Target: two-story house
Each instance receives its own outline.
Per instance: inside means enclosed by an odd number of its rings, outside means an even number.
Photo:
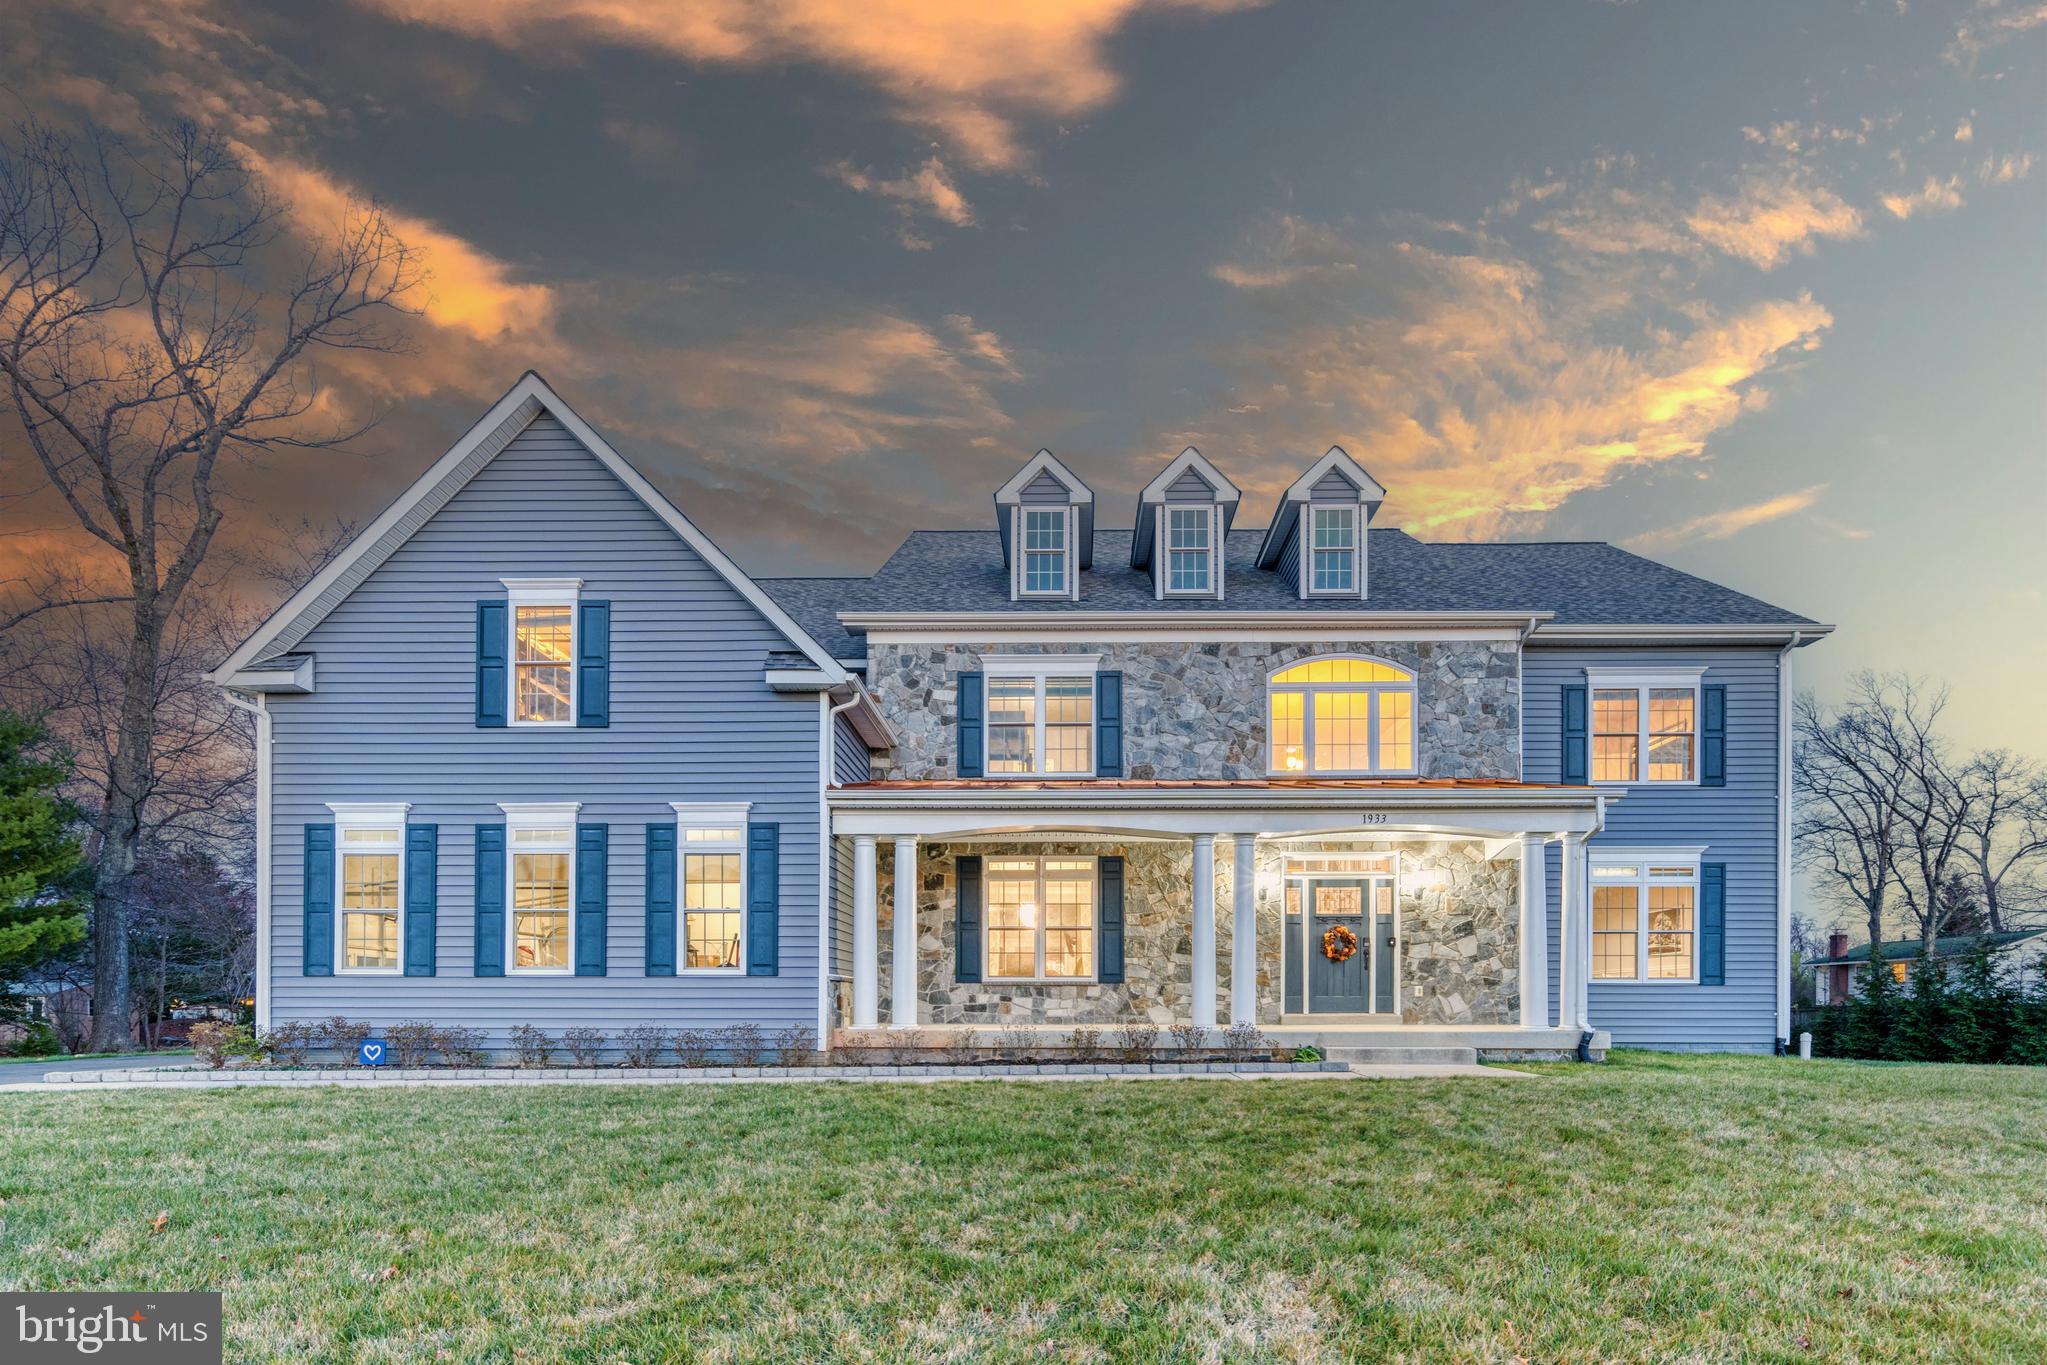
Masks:
[[[1791,653],[1831,628],[1602,543],[1428,544],[1376,521],[1386,490],[1340,448],[1309,463],[1259,525],[1224,471],[1190,448],[1144,486],[1131,530],[1098,528],[1088,483],[1047,451],[995,491],[990,527],[913,533],[872,577],[751,579],[531,373],[214,675],[259,712],[259,1019],[423,1018],[482,1027],[500,1044],[514,1026],[814,1027],[820,1043],[1129,1025],[1254,1023],[1279,1041],[1389,1040],[1513,1055],[1626,1045],[1767,1050],[1788,1033],[1787,723]]]

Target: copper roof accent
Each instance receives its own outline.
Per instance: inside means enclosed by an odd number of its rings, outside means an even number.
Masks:
[[[1158,791],[1315,791],[1400,791],[1433,790],[1492,791],[1496,790],[1589,792],[1590,787],[1521,782],[1501,779],[1445,778],[1293,778],[1152,780],[1109,778],[1046,779],[1042,778],[1002,778],[957,779],[879,780],[834,785],[832,790],[850,792],[1035,791],[1081,792],[1111,790]]]

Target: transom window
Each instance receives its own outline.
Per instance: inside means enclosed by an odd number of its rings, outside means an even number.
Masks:
[[[704,971],[738,971],[744,964],[744,913],[746,806],[714,807],[675,803],[679,823],[678,836],[682,898],[684,969]]]
[[[1311,527],[1309,577],[1309,591],[1316,594],[1344,594],[1357,592],[1356,507],[1347,506],[1313,506],[1309,507]]]
[[[1198,594],[1212,592],[1214,548],[1213,507],[1169,507],[1165,509],[1167,552],[1166,592]]]
[[[1698,862],[1692,857],[1621,860],[1595,855],[1592,871],[1592,975],[1594,980],[1690,982],[1697,979],[1697,926]]]
[[[1094,767],[1095,655],[1080,661],[1086,671],[1068,672],[1074,666],[1053,655],[1039,659],[984,658],[987,744],[986,771],[992,775],[1086,776]]]
[[[1277,774],[1401,774],[1415,771],[1415,681],[1411,672],[1371,659],[1337,657],[1304,661],[1273,674],[1269,688],[1270,751],[1269,770]]]
[[[1096,864],[1093,858],[990,858],[987,865],[986,942],[991,979],[1061,981],[1090,980],[1095,975]]]
[[[1592,779],[1596,782],[1657,782],[1686,783],[1696,781],[1698,713],[1698,674],[1669,677],[1635,678],[1591,676]]]
[[[1066,507],[1047,509],[1024,508],[1021,513],[1022,531],[1022,592],[1034,595],[1064,595],[1067,590],[1067,536],[1068,514]]]
[[[575,647],[575,619],[581,579],[503,579],[508,590],[512,630],[511,704],[509,714],[514,725],[574,725]]]
[[[508,883],[511,894],[508,934],[510,939],[509,967],[512,972],[540,974],[569,972],[573,966],[573,905],[575,829],[573,807],[554,807],[528,813],[508,811]]]
[[[397,972],[400,966],[403,842],[403,810],[393,810],[376,823],[354,824],[337,818],[338,866],[342,970],[356,972]]]

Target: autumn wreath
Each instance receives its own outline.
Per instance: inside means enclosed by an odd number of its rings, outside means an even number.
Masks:
[[[1349,927],[1338,925],[1327,929],[1322,938],[1322,949],[1326,957],[1333,962],[1340,963],[1346,961],[1357,952],[1359,945],[1358,937]]]

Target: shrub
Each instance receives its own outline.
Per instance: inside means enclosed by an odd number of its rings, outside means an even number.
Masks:
[[[319,1026],[321,1039],[325,1046],[340,1054],[340,1060],[345,1064],[354,1064],[361,1044],[371,1036],[372,1028],[367,1022],[352,1020],[336,1014]]]
[[[960,1029],[948,1035],[941,1047],[945,1064],[953,1066],[971,1066],[983,1059],[984,1052],[976,1043],[974,1035],[966,1029]]]
[[[324,1027],[307,1021],[292,1021],[274,1026],[260,1035],[260,1046],[272,1059],[292,1068],[306,1066],[309,1052],[321,1042]]]
[[[668,1048],[668,1032],[661,1025],[639,1024],[628,1027],[621,1032],[619,1039],[625,1066],[638,1068],[656,1066]]]
[[[475,1068],[483,1066],[487,1060],[484,1030],[467,1026],[446,1026],[435,1031],[432,1044],[435,1051],[439,1052],[444,1064],[461,1068]]]
[[[392,1026],[386,1030],[385,1041],[391,1058],[400,1068],[419,1068],[427,1066],[436,1041],[437,1030],[431,1022],[422,1020],[407,1020]]]
[[[1069,1036],[1069,1050],[1073,1062],[1084,1065],[1098,1063],[1103,1057],[1100,1030],[1090,1027],[1078,1027],[1071,1030]]]
[[[565,1030],[562,1039],[563,1045],[567,1048],[576,1066],[585,1068],[599,1065],[607,1039],[603,1031],[592,1027],[580,1026]]]
[[[1161,1031],[1157,1026],[1147,1023],[1130,1023],[1118,1030],[1115,1036],[1116,1048],[1123,1062],[1140,1065],[1154,1061]]]
[[[1270,1048],[1261,1030],[1253,1023],[1233,1023],[1223,1034],[1224,1047],[1231,1062],[1247,1062],[1257,1059],[1260,1052],[1269,1052]]]
[[[193,1025],[189,1034],[196,1058],[210,1068],[222,1069],[231,1057],[247,1055],[254,1045],[249,1030],[245,1027],[218,1021],[204,1021]]]
[[[742,1067],[758,1067],[762,1065],[767,1046],[763,1032],[757,1024],[747,1022],[730,1026],[723,1031],[722,1040],[724,1049],[732,1065]]]
[[[556,1045],[541,1028],[523,1023],[514,1027],[511,1036],[520,1064],[527,1067],[547,1067]]]
[[[1172,1025],[1170,1029],[1178,1055],[1174,1060],[1183,1061],[1195,1061],[1206,1047],[1209,1030],[1192,1023],[1183,1022]]]
[[[34,1020],[25,1026],[24,1036],[14,1050],[14,1055],[25,1057],[39,1057],[54,1056],[64,1051],[64,1045],[55,1028],[46,1020]]]
[[[806,1065],[815,1054],[815,1036],[810,1028],[800,1025],[792,1025],[779,1030],[773,1035],[772,1044],[777,1064],[784,1067],[798,1067]]]
[[[689,1068],[702,1068],[709,1065],[717,1043],[716,1035],[709,1030],[685,1029],[676,1031],[672,1044],[674,1050],[681,1065]]]
[[[1313,1045],[1304,1045],[1295,1049],[1290,1057],[1295,1064],[1312,1064],[1321,1062],[1324,1058],[1324,1054],[1321,1048]]]
[[[1038,1045],[1038,1038],[1030,1029],[1023,1027],[1011,1027],[1003,1030],[996,1035],[995,1041],[999,1054],[1007,1060],[1018,1062],[1031,1062]]]

